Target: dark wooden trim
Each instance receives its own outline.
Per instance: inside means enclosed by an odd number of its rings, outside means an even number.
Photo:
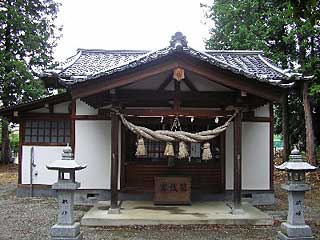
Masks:
[[[54,104],[49,104],[49,113],[53,114],[54,112]]]
[[[119,148],[118,144],[119,130],[119,119],[117,115],[113,114],[111,116],[111,203],[110,207],[113,209],[118,208],[118,167],[119,163],[118,154]]]
[[[19,123],[19,145],[18,162],[18,184],[21,184],[22,180],[22,155],[24,135],[25,128],[24,126],[25,124],[23,120],[20,120]]]
[[[234,194],[233,199],[235,208],[239,208],[241,205],[241,199],[242,179],[242,140],[241,142],[242,134],[242,124],[241,120],[242,116],[241,110],[236,116],[234,120]]]
[[[198,90],[195,86],[187,77],[186,75],[183,81],[184,81],[184,82],[190,90],[194,92],[198,92]]]
[[[273,120],[269,117],[244,117],[242,121],[245,122],[270,122]]]
[[[174,80],[174,93],[175,91],[174,100],[173,108],[175,111],[179,111],[180,110],[181,102],[181,85],[180,81]]]
[[[162,82],[158,89],[158,91],[161,91],[165,89],[173,79],[173,73],[171,73],[166,79],[166,80]]]
[[[172,70],[180,66],[176,61],[169,60],[164,62],[160,65],[153,65],[139,71],[130,71],[125,74],[122,74],[109,78],[108,81],[104,81],[105,77],[98,78],[90,84],[85,84],[84,86],[72,89],[71,92],[73,98],[85,97],[104,91],[115,88],[133,83],[159,74],[163,72]]]
[[[12,115],[14,111],[22,112],[27,111],[33,110],[39,108],[41,108],[45,106],[45,104],[58,104],[62,102],[69,101],[71,100],[71,96],[68,92],[66,93],[59,94],[57,95],[51,96],[37,100],[32,101],[27,103],[24,103],[16,105],[11,106],[11,107],[0,109],[0,115],[6,116],[11,115]]]
[[[269,103],[270,119],[271,117],[270,126],[270,190],[273,190],[274,188],[273,184],[274,166],[273,160],[274,158],[274,151],[273,144],[274,140],[273,138],[274,120],[273,107],[273,103],[271,102]]]
[[[72,118],[75,120],[110,120],[110,116],[93,115],[92,115],[77,115]]]
[[[74,154],[75,152],[75,124],[76,108],[76,99],[73,99],[71,103],[71,113],[70,117],[71,123],[70,132],[71,130],[70,135],[70,144]]]
[[[66,114],[52,113],[35,113],[25,112],[27,113],[22,113],[20,117],[24,119],[65,119],[70,117],[70,114]]]
[[[34,142],[31,142],[27,143],[23,143],[23,146],[66,146],[66,144],[64,143],[42,143],[36,142],[32,143]]]
[[[125,187],[125,169],[126,151],[126,128],[122,123],[121,125],[121,158],[120,175],[120,190],[122,191]]]
[[[225,179],[226,173],[225,175],[226,167],[226,134],[225,130],[224,132],[220,134],[220,155],[221,177],[221,183],[223,192],[225,192],[226,188],[226,183]]]
[[[188,110],[186,109],[175,110],[173,109],[126,109],[121,112],[125,114],[125,115],[142,116],[190,116],[208,118],[212,118],[218,116],[224,116],[231,115],[235,112],[233,111],[219,110],[213,110],[193,109]]]
[[[237,89],[241,91],[245,91],[250,94],[257,95],[268,100],[280,102],[283,94],[282,90],[278,87],[274,87],[267,83],[258,82],[257,80],[245,78],[244,76],[238,75],[229,71],[230,70],[224,70],[220,68],[204,63],[200,61],[193,60],[189,58],[179,59],[179,65],[186,70],[190,71],[208,79],[212,81],[222,85],[233,89]]]
[[[286,93],[283,98],[282,107],[282,125],[283,143],[283,162],[285,162],[289,160],[289,133],[288,135],[289,127],[289,123],[288,100],[288,96]]]

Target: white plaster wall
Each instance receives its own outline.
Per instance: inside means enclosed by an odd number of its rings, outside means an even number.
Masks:
[[[69,113],[69,106],[71,102],[70,101],[66,101],[68,102],[65,102],[54,105],[54,113]]]
[[[257,117],[270,117],[270,113],[269,104],[266,104],[266,105],[259,107],[255,109],[254,110],[254,116]]]
[[[97,115],[98,113],[98,109],[96,109],[90,106],[84,102],[78,99],[76,101],[76,114],[79,115]]]
[[[243,122],[242,125],[242,190],[269,190],[270,162],[270,153],[269,149],[270,141],[270,123],[266,122]],[[234,145],[233,147],[234,136],[233,123],[226,129],[226,168],[225,173],[226,179],[226,190],[233,190],[233,179],[234,175],[233,171],[234,153]]]
[[[111,121],[103,120],[75,120],[75,158],[79,163],[83,163],[87,164],[87,168],[81,171],[76,174],[76,179],[81,182],[81,189],[110,189],[111,159]]]
[[[270,186],[269,187],[270,175],[270,147],[269,149],[270,141],[270,122],[243,122],[242,125],[242,188],[245,190],[268,190]]]
[[[61,158],[62,151],[64,146],[34,146],[34,163],[37,165],[33,169],[33,184],[41,184],[50,185],[57,181],[57,172],[52,170],[47,170],[46,165]],[[22,184],[30,184],[30,166],[31,150],[32,146],[22,146]]]

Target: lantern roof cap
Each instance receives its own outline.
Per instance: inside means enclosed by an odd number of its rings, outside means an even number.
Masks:
[[[305,161],[305,160],[300,153],[296,146],[295,146],[291,153],[289,157],[289,161],[285,162],[282,164],[278,166],[274,166],[279,170],[290,171],[306,171],[304,172],[312,171],[317,169],[317,167],[312,165]]]
[[[82,165],[77,163],[74,159],[72,151],[72,149],[69,145],[69,144],[65,147],[64,147],[61,160],[57,160],[53,162],[48,164],[46,167],[51,170],[72,170],[76,171],[77,170],[81,170],[87,167],[86,163]]]

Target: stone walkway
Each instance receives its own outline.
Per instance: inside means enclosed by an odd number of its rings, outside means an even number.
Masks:
[[[150,201],[124,201],[121,205],[121,214],[106,214],[109,207],[109,202],[100,202],[85,214],[81,221],[81,224],[87,226],[115,226],[138,225],[150,225],[171,224],[175,225],[196,224],[226,224],[230,225],[239,224],[262,225],[272,225],[273,221],[272,217],[254,207],[248,203],[243,203],[243,208],[244,212],[240,214],[232,214],[231,203],[229,204],[225,202],[196,202],[189,206],[156,206]]]

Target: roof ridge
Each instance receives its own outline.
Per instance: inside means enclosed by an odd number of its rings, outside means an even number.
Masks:
[[[88,52],[94,52],[92,53],[98,52],[105,53],[103,52],[112,53],[144,53],[151,52],[151,50],[142,50],[136,49],[138,50],[128,49],[88,49],[78,48],[77,51]]]
[[[209,53],[220,53],[237,54],[246,54],[244,55],[251,54],[249,55],[254,54],[261,54],[265,53],[261,50],[204,50],[204,52]]]

